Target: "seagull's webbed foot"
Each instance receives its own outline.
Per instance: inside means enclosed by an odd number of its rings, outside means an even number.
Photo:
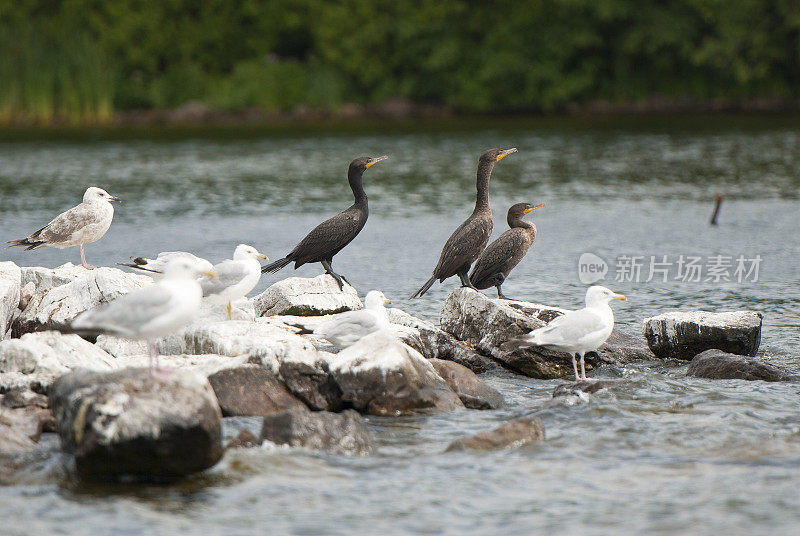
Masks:
[[[162,383],[168,383],[171,379],[173,375],[173,369],[166,367],[158,366],[150,369],[151,377],[156,381]]]

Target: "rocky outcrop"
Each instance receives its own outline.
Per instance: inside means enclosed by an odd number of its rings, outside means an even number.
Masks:
[[[374,449],[372,441],[364,419],[354,410],[346,410],[340,413],[320,412],[312,412],[300,410],[287,410],[264,417],[261,433],[261,441],[266,440],[279,445],[285,445],[348,455],[366,455],[372,453]]]
[[[465,407],[473,409],[496,409],[504,406],[504,399],[498,391],[488,386],[469,369],[455,362],[438,359],[429,359],[436,371],[459,397]]]
[[[0,390],[4,391],[15,388],[29,388],[42,393],[58,377],[78,367],[94,370],[110,370],[117,367],[114,358],[99,348],[74,334],[66,335],[56,332],[39,332],[26,334],[18,339],[11,339],[0,342]]]
[[[538,417],[526,417],[512,421],[490,431],[482,432],[472,436],[453,441],[448,447],[446,451],[453,451],[469,449],[476,450],[494,450],[519,448],[531,443],[544,440],[545,436],[544,426]]]
[[[17,313],[21,297],[21,270],[17,265],[10,261],[0,262],[0,341],[10,336],[11,324],[14,317]]]
[[[63,449],[75,456],[77,472],[82,476],[93,479],[114,479],[125,476],[144,477],[179,477],[203,470],[215,464],[222,455],[221,430],[221,413],[212,389],[203,376],[191,371],[174,370],[168,382],[155,381],[147,369],[123,369],[108,373],[100,373],[81,370],[63,376],[53,385],[51,399]]]
[[[336,313],[363,308],[362,304],[355,289],[347,284],[341,291],[332,276],[325,274],[312,278],[291,277],[277,282],[252,299],[255,309],[256,316],[290,315],[299,316],[312,316]]]
[[[329,368],[329,363],[334,355],[319,352],[315,355],[305,354],[289,355],[283,356],[278,362],[277,371],[283,382],[292,394],[301,400],[309,407],[315,410],[339,411],[343,408],[342,392],[332,375]]]
[[[762,314],[754,311],[739,311],[716,313],[703,311],[683,312],[674,311],[644,319],[643,332],[648,345],[656,357],[689,360],[705,350],[715,349],[739,355],[755,356],[759,347],[761,335]]]
[[[91,272],[79,265],[69,262],[52,269],[50,268],[36,266],[30,267],[21,267],[21,285],[24,286],[31,284],[36,288],[37,292],[47,292],[55,287],[67,284],[76,280],[87,276]]]
[[[100,304],[109,302],[119,296],[153,283],[151,279],[145,276],[127,273],[117,269],[103,267],[92,270],[79,269],[83,272],[77,272],[77,277],[72,278],[73,268],[69,271],[71,281],[57,286],[48,287],[46,282],[55,282],[68,278],[57,279],[54,275],[52,280],[43,279],[25,308],[14,323],[13,330],[14,336],[35,331],[41,331],[49,327],[68,324],[79,314]],[[25,278],[23,270],[23,282]]]
[[[376,415],[407,415],[423,410],[450,410],[465,407],[457,395],[437,373],[431,364],[418,352],[393,336],[390,330],[381,330],[362,339],[357,343],[337,354],[330,364],[330,371],[342,392],[342,400],[360,412]]]
[[[0,410],[0,468],[3,464],[3,456],[9,454],[34,450],[37,446],[35,440],[31,439],[30,434],[30,429],[23,425],[21,426],[17,419],[8,415],[6,411]],[[3,473],[0,469],[0,477]]]
[[[288,409],[308,410],[306,406],[299,399],[292,395],[273,373],[263,367],[256,365],[243,365],[238,367],[223,369],[209,376],[208,380],[215,393],[224,416],[263,416]]]
[[[793,381],[800,381],[800,375],[794,374],[786,370],[752,358],[738,356],[715,350],[707,350],[694,357],[690,363],[686,375],[702,378],[713,379],[726,379],[759,380],[770,382]]]

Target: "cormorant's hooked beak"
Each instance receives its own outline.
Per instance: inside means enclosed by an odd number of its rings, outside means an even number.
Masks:
[[[496,158],[496,161],[499,161],[510,154],[517,152],[517,148],[510,148],[512,149],[503,150],[500,152]]]
[[[625,295],[619,294],[613,294],[611,299],[615,299],[623,301],[627,301],[627,299]]]
[[[524,210],[524,214],[527,214],[532,211],[537,209],[542,208],[546,205],[544,204],[540,204],[538,205],[532,206]]]
[[[370,160],[366,165],[367,169],[373,165],[388,158],[388,155],[383,155],[385,156],[382,156],[370,159]]]
[[[119,197],[115,196],[110,196],[108,199],[109,202],[114,202],[121,203],[121,199]]]
[[[266,255],[259,253],[258,252],[255,256],[256,258],[261,259],[267,261],[269,261],[269,259]]]

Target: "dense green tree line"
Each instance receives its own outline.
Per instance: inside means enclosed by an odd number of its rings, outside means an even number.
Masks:
[[[25,117],[46,121],[58,115],[77,122],[106,120],[115,109],[172,108],[196,99],[214,108],[231,109],[256,106],[266,111],[290,109],[299,105],[332,109],[346,102],[371,104],[395,97],[448,106],[466,112],[556,111],[569,104],[595,100],[626,101],[652,97],[743,98],[762,96],[800,97],[800,7],[797,0],[509,0],[486,1],[450,0],[0,0],[0,114],[4,119]]]

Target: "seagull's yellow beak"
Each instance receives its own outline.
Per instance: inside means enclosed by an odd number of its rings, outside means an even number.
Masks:
[[[201,274],[210,278],[214,278],[216,276],[216,272],[213,270],[205,270],[200,272]]]
[[[539,204],[539,205],[529,207],[524,210],[524,214],[527,214],[532,211],[537,209],[542,208],[546,205],[543,204]]]
[[[389,299],[385,299],[384,304],[389,305],[393,304],[392,303]]]
[[[615,299],[623,301],[627,301],[627,299],[625,295],[619,294],[615,294],[611,297],[614,299]]]
[[[384,155],[379,157],[373,158],[366,164],[366,168],[370,168],[373,165],[381,161],[388,159],[388,155]]]
[[[256,258],[261,259],[267,261],[269,261],[269,259],[266,255],[259,253],[257,255],[256,253]]]
[[[498,162],[506,156],[513,153],[517,152],[517,148],[510,148],[512,149],[503,150],[500,152],[496,158],[496,162],[497,160]]]

